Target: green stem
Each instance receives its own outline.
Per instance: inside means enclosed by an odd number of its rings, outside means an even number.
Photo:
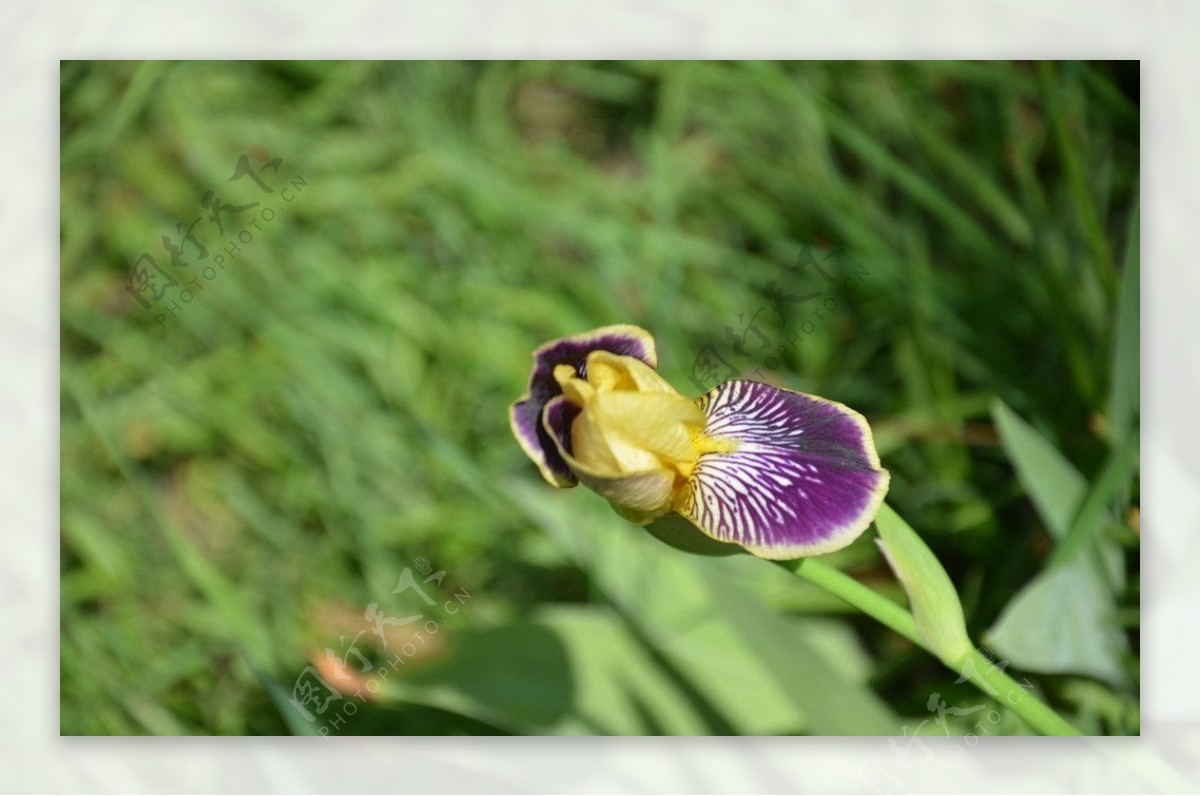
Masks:
[[[1079,735],[1078,731],[1029,691],[1025,689],[977,649],[972,649],[957,661],[942,661],[997,701],[1017,713],[1035,730],[1045,735]],[[799,576],[834,595],[923,648],[928,648],[920,637],[912,614],[897,604],[878,594],[839,570],[813,558],[805,558],[795,565],[783,564]]]
[[[913,616],[902,607],[875,592],[837,569],[814,558],[805,558],[800,560],[793,571],[809,582],[822,588],[903,636],[919,646],[924,646],[919,638]]]
[[[951,667],[960,673],[999,703],[1011,709],[1019,715],[1034,729],[1044,735],[1080,735],[1079,731],[1033,694],[1010,677],[990,659],[977,649],[973,649],[956,665]]]

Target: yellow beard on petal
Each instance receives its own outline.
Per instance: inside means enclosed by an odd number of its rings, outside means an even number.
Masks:
[[[691,441],[698,454],[711,453],[729,453],[737,450],[739,446],[738,442],[732,439],[723,439],[707,436],[702,429],[692,430]]]

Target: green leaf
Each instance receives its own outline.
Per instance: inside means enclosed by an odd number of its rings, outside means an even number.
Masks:
[[[691,704],[685,691],[680,688],[674,673],[662,665],[630,630],[620,616],[609,608],[586,606],[563,606],[539,611],[539,621],[556,631],[566,647],[571,664],[573,686],[572,709],[574,722],[564,722],[554,731],[561,733],[627,735],[704,735],[710,732],[702,714]]]
[[[387,695],[391,698],[449,710],[514,733],[535,734],[553,725],[569,711],[571,703],[571,678],[569,661],[565,646],[556,634],[538,623],[518,622],[496,628],[460,632],[455,635],[448,655],[435,663],[410,672],[401,668],[388,681]]]
[[[1100,570],[1086,557],[1078,557],[1045,571],[1024,587],[1006,607],[999,620],[986,637],[986,642],[1012,664],[1026,670],[1047,673],[1071,673],[1092,676],[1120,686],[1127,680],[1119,663],[1128,646],[1115,621],[1113,603]]]
[[[1098,537],[1108,503],[1137,466],[1138,436],[1127,438],[1090,488],[1084,478],[1054,447],[999,400],[992,408],[1004,446],[1035,506],[1059,542],[1048,569],[1024,587],[1010,602],[987,636],[997,652],[1021,668],[1044,673],[1072,672],[1094,676],[1116,684],[1125,680],[1119,663],[1128,643],[1116,627],[1114,592],[1123,585],[1122,551],[1115,542]]]
[[[954,585],[934,554],[906,522],[885,503],[877,514],[875,522],[881,537],[881,547],[892,569],[905,588],[918,632],[929,650],[949,665],[953,665],[972,651],[973,647],[966,630],[962,607]]]
[[[1066,533],[1087,489],[1087,482],[1057,449],[1004,403],[999,398],[992,403],[992,414],[1005,450],[1017,473],[1019,479],[1049,530],[1056,539],[1061,539]]]
[[[1050,567],[1084,553],[1097,539],[1097,534],[1103,526],[1109,506],[1125,487],[1138,468],[1140,449],[1140,433],[1125,437],[1120,447],[1112,451],[1108,461],[1089,489],[1067,533],[1059,543],[1051,556]],[[1124,570],[1121,564],[1120,548],[1115,543],[1109,542],[1101,545],[1106,560],[1112,557],[1112,548],[1117,548],[1114,587],[1121,588]]]
[[[1110,439],[1118,445],[1135,429],[1135,416],[1138,410],[1140,390],[1140,253],[1139,210],[1136,203],[1129,222],[1129,240],[1122,272],[1118,301],[1112,373],[1108,402],[1109,408],[1108,428]]]
[[[460,631],[454,638],[450,654],[435,664],[390,678],[384,693],[388,699],[449,710],[516,734],[637,734],[703,735],[709,730],[669,676],[611,610],[588,606],[542,609],[529,621],[520,621],[490,629]]]
[[[712,732],[720,734],[765,735],[789,733],[879,735],[897,732],[897,717],[867,686],[853,677],[861,667],[852,661],[830,660],[827,636],[814,643],[806,637],[807,627],[765,605],[756,587],[777,577],[775,564],[747,556],[716,557],[688,555],[660,543],[645,530],[617,518],[599,496],[555,493],[514,478],[507,490],[514,502],[561,546],[573,561],[590,574],[596,585],[676,676],[694,704],[701,705]]]
[[[294,705],[290,703],[288,693],[283,685],[253,665],[249,658],[244,658],[249,666],[266,691],[291,734],[295,736],[314,736],[319,735],[319,725],[315,722],[305,720]]]
[[[1052,562],[1056,563],[1086,547],[1099,527],[1105,505],[1137,466],[1138,438],[1128,439],[1114,452],[1094,485],[1089,488],[1087,481],[1049,442],[997,398],[992,407],[992,412],[1007,454],[1032,501],[1058,544]],[[1124,587],[1123,554],[1119,544],[1112,539],[1096,539],[1097,553],[1089,558],[1107,579],[1111,592],[1115,593]]]

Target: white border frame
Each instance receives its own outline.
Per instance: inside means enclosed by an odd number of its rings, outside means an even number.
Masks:
[[[986,738],[962,757],[928,739],[935,755],[897,773],[891,792],[1099,792],[1191,791],[1200,787],[1200,681],[1197,675],[1196,607],[1200,605],[1200,413],[1200,355],[1192,345],[1200,339],[1200,270],[1185,254],[1200,209],[1197,89],[1200,5],[1181,2],[875,2],[767,2],[728,4],[666,0],[599,2],[313,2],[302,16],[293,2],[212,0],[185,5],[111,1],[0,5],[0,62],[6,83],[1,99],[0,251],[3,255],[0,326],[3,530],[0,564],[0,683],[0,790],[163,792],[677,792],[856,791],[873,759],[894,759],[885,739],[59,739],[58,734],[58,278],[58,62],[59,58],[226,57],[685,57],[880,58],[969,57],[1142,58],[1143,67],[1143,508],[1143,739]]]

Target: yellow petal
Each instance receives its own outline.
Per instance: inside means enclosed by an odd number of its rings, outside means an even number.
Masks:
[[[651,452],[639,449],[622,436],[613,432],[611,427],[603,423],[596,410],[601,401],[597,400],[589,403],[572,424],[571,441],[575,457],[588,465],[593,472],[614,476],[655,469],[661,466],[659,459]]]
[[[675,474],[668,470],[660,469],[648,472],[611,477],[598,476],[583,468],[575,470],[581,482],[617,506],[624,516],[639,524],[645,524],[671,510],[676,481]]]
[[[641,392],[661,392],[678,394],[676,390],[652,368],[634,357],[613,354],[607,351],[599,350],[589,353],[586,362],[589,382],[599,390],[606,391],[623,390]]]
[[[612,393],[598,393],[584,411],[591,416],[591,423],[603,435],[623,472],[633,472],[645,468],[643,457],[622,458],[622,452],[627,450],[644,452],[658,457],[662,464],[691,464],[697,456],[688,427],[703,427],[704,415],[694,403],[677,394],[657,393],[616,392]]]
[[[659,466],[653,456],[654,466],[640,472],[621,473],[614,467],[585,462],[568,451],[543,418],[543,423],[560,454],[581,482],[615,504],[631,520],[644,524],[671,510],[675,489],[680,480],[673,470]],[[576,419],[576,427],[582,417]],[[577,444],[573,438],[572,447]]]
[[[564,459],[581,481],[614,503],[628,518],[645,524],[669,510],[675,498],[675,492],[685,484],[697,461],[696,435],[706,422],[702,410],[693,402],[683,397],[649,366],[635,357],[617,355],[606,351],[592,351],[586,359],[586,379],[579,378],[574,368],[566,364],[556,367],[553,374],[562,389],[562,399],[581,409],[571,426],[568,453],[559,439],[555,440]]]

